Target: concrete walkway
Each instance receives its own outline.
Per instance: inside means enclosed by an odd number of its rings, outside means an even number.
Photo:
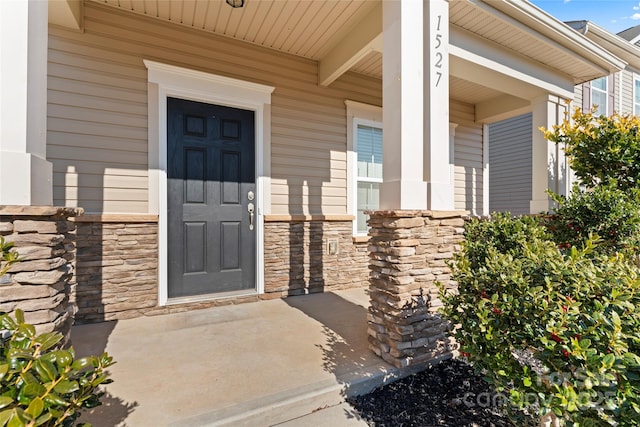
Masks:
[[[367,425],[343,402],[346,395],[363,394],[384,383],[411,372],[394,369],[368,350],[366,327],[366,309],[369,300],[364,288],[192,311],[184,313],[78,326],[73,327],[72,342],[78,356],[108,352],[118,362],[110,369],[114,382],[107,386],[103,405],[79,419],[99,427],[126,426],[268,426],[281,424],[290,427],[330,425],[335,426]]]

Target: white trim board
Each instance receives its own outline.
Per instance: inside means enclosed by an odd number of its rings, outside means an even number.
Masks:
[[[371,105],[349,100],[345,100],[347,115],[347,205],[348,213],[354,216],[352,223],[352,236],[363,236],[357,232],[357,196],[356,192],[357,174],[357,148],[356,144],[357,138],[357,125],[361,124],[382,129],[382,107]]]
[[[173,97],[255,111],[257,214],[256,247],[256,293],[264,293],[264,215],[270,213],[270,149],[271,95],[275,87],[258,84],[147,60],[143,61],[148,70],[148,145],[149,179],[149,213],[158,214],[159,251],[158,270],[158,301],[161,306],[174,303],[185,303],[184,298],[173,300],[168,299],[168,280],[167,184],[166,167],[167,143],[167,97]],[[199,296],[193,300],[202,300],[203,297]]]

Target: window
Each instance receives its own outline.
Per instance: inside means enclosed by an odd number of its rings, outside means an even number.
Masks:
[[[380,186],[383,180],[383,142],[382,119],[382,107],[346,100],[347,126],[347,197],[348,214],[353,215],[353,236],[364,236],[368,233],[367,218],[364,211],[380,209]]]
[[[634,91],[633,89],[634,97],[634,102],[633,111],[635,115],[640,115],[640,77],[638,76],[634,76]]]
[[[597,79],[596,79],[591,82],[591,104],[597,106],[596,115],[608,115],[607,97],[608,99],[607,77],[602,77]]]
[[[382,146],[382,127],[368,126],[360,123],[356,120],[355,150],[357,154],[356,181],[357,181],[356,202],[356,234],[366,234],[368,230],[367,221],[367,216],[364,212],[368,210],[375,210],[379,208],[380,183],[382,182],[382,159],[383,155]]]

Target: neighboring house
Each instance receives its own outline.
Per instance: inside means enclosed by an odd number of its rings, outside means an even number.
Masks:
[[[489,125],[489,162],[491,166],[489,177],[490,189],[489,211],[508,211],[514,214],[539,213],[538,209],[532,209],[528,202],[531,198],[532,178],[532,139],[531,132],[538,133],[537,127],[532,126],[532,113],[524,114]],[[626,65],[622,70],[576,85],[571,111],[578,106],[585,112],[596,106],[596,114],[612,115],[615,111],[624,114],[640,114],[640,53],[639,40],[640,26],[631,28],[617,35],[612,34],[593,23],[588,21],[572,21],[565,23],[592,41],[625,61]],[[554,188],[550,180],[550,188],[561,194],[565,194],[571,180],[561,177],[572,175],[568,170],[554,170],[555,174],[562,179],[554,181],[561,184]],[[563,157],[562,150],[557,147],[555,155],[558,159]]]
[[[624,113],[631,113],[635,115],[640,115],[640,68],[636,68],[632,70],[624,70],[621,72],[623,77],[622,92],[623,94],[621,99],[623,100],[619,110]],[[640,47],[640,25],[639,25],[618,33],[618,36],[628,41],[635,46]]]
[[[365,209],[489,212],[490,179],[489,124],[527,112],[531,151],[528,165],[518,170],[531,190],[521,202],[535,212],[549,208],[545,190],[565,185],[566,163],[535,129],[561,121],[576,86],[625,69],[628,61],[582,35],[526,1],[348,1],[247,0],[242,8],[233,8],[223,0],[142,2],[60,0],[47,2],[33,1],[0,2],[2,51],[2,138],[0,142],[0,205],[83,206],[86,215],[77,217],[76,318],[85,322],[218,304],[222,297],[233,300],[279,297],[364,284],[369,278]],[[505,159],[522,156],[506,145],[498,150]]]
[[[593,23],[588,21],[573,21],[566,23],[588,38],[626,61],[627,65],[624,69],[616,73],[576,86],[575,104],[585,110],[589,110],[592,106],[596,106],[598,114],[612,115],[614,111],[623,114],[640,114],[640,48],[637,36],[632,35],[640,31],[639,26],[630,28],[616,35],[612,34]]]

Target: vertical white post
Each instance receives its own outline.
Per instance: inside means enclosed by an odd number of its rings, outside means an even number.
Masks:
[[[428,186],[428,208],[432,210],[454,210],[454,185],[451,175],[453,159],[450,154],[449,119],[449,0],[429,0],[424,2],[424,71],[425,75],[424,96],[424,145],[425,149],[424,154],[425,161],[424,178]]]
[[[565,101],[554,96],[545,96],[532,101],[532,107],[533,131],[532,140],[532,199],[530,203],[530,213],[538,213],[549,210],[551,206],[546,190],[549,189],[557,193],[565,195],[569,193],[570,178],[568,164],[561,147],[556,146],[554,142],[547,141],[540,130],[540,126],[550,130],[553,125],[560,124],[564,118],[567,111],[567,105]]]
[[[0,204],[13,205],[52,205],[52,165],[46,161],[47,77],[48,1],[2,0],[0,4]]]
[[[483,193],[482,206],[483,206],[481,214],[486,216],[490,214],[490,206],[489,202],[490,192],[490,164],[489,160],[490,152],[489,142],[490,140],[489,127],[486,123],[483,127]]]
[[[380,203],[381,209],[427,209],[427,186],[423,177],[424,163],[424,79],[423,40],[424,34],[423,1],[414,1],[387,0],[383,2],[383,97],[383,167],[384,181],[381,186]],[[446,14],[444,20],[448,23],[448,19]]]

